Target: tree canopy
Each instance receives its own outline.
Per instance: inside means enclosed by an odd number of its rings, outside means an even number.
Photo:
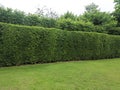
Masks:
[[[113,14],[115,17],[115,18],[117,21],[118,22],[117,25],[118,26],[120,27],[120,0],[114,0],[115,6],[115,12],[114,10]]]

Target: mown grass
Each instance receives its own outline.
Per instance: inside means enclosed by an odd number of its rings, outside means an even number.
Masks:
[[[70,62],[66,62],[52,63],[46,64],[28,65],[24,66],[6,67],[0,68],[0,90],[120,90],[120,59],[109,59],[108,60],[84,61]]]

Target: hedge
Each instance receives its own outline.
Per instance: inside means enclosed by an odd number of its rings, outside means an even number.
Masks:
[[[103,34],[92,32],[86,33],[88,32],[72,31],[65,31],[52,28],[44,28],[29,26],[24,26],[14,25],[10,24],[0,23],[0,66],[9,66],[25,64],[42,63],[54,62],[58,61],[77,60],[99,59],[106,58],[115,58],[120,57],[120,36],[115,36],[104,34]]]

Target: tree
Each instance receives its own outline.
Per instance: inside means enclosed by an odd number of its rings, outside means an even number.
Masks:
[[[53,18],[41,17],[40,20],[39,26],[50,28],[55,28],[57,25],[57,20]]]
[[[119,26],[120,28],[120,0],[114,0],[115,6],[115,11],[113,12],[113,16],[114,14],[116,21],[117,19],[117,26]]]
[[[25,25],[35,26],[39,25],[40,21],[38,16],[34,14],[28,14],[25,18]]]
[[[60,19],[66,19],[77,20],[77,16],[75,15],[71,12],[67,11],[67,12],[63,14],[65,15],[61,15]]]
[[[17,10],[14,10],[10,8],[0,7],[0,22],[10,23],[15,24],[24,24],[25,13],[21,11]]]
[[[113,24],[113,26],[116,25],[116,22],[115,22],[113,17],[112,17],[110,13],[102,12],[98,9],[98,6],[93,3],[91,4],[86,6],[86,11],[85,12],[81,17],[81,19],[85,20],[87,23],[87,21],[91,22],[95,25],[105,25],[108,24],[106,25],[111,24],[109,25]]]
[[[90,4],[85,7],[87,13],[88,12],[92,12],[99,11],[98,6],[99,8],[99,6],[93,3]]]
[[[41,17],[52,18],[56,19],[57,17],[58,19],[58,16],[56,12],[50,8],[48,8],[45,6],[41,8],[37,8],[37,11],[34,13]]]
[[[0,7],[0,22],[3,22],[10,23],[11,19],[10,21],[12,13],[12,9],[8,8]]]
[[[25,13],[22,11],[18,10],[14,10],[12,13],[11,20],[12,18],[11,23],[16,24],[20,24],[24,25],[25,21]]]

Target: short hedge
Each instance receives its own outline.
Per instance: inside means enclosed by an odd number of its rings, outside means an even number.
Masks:
[[[52,28],[47,28],[28,26],[24,26],[14,25],[10,24],[0,23],[0,66],[9,66],[25,64],[42,63],[54,62],[58,61],[77,60],[99,59],[106,58],[115,58],[120,57],[120,36],[118,36],[103,34],[91,32],[92,33],[88,32],[72,31],[68,31],[60,30]]]

